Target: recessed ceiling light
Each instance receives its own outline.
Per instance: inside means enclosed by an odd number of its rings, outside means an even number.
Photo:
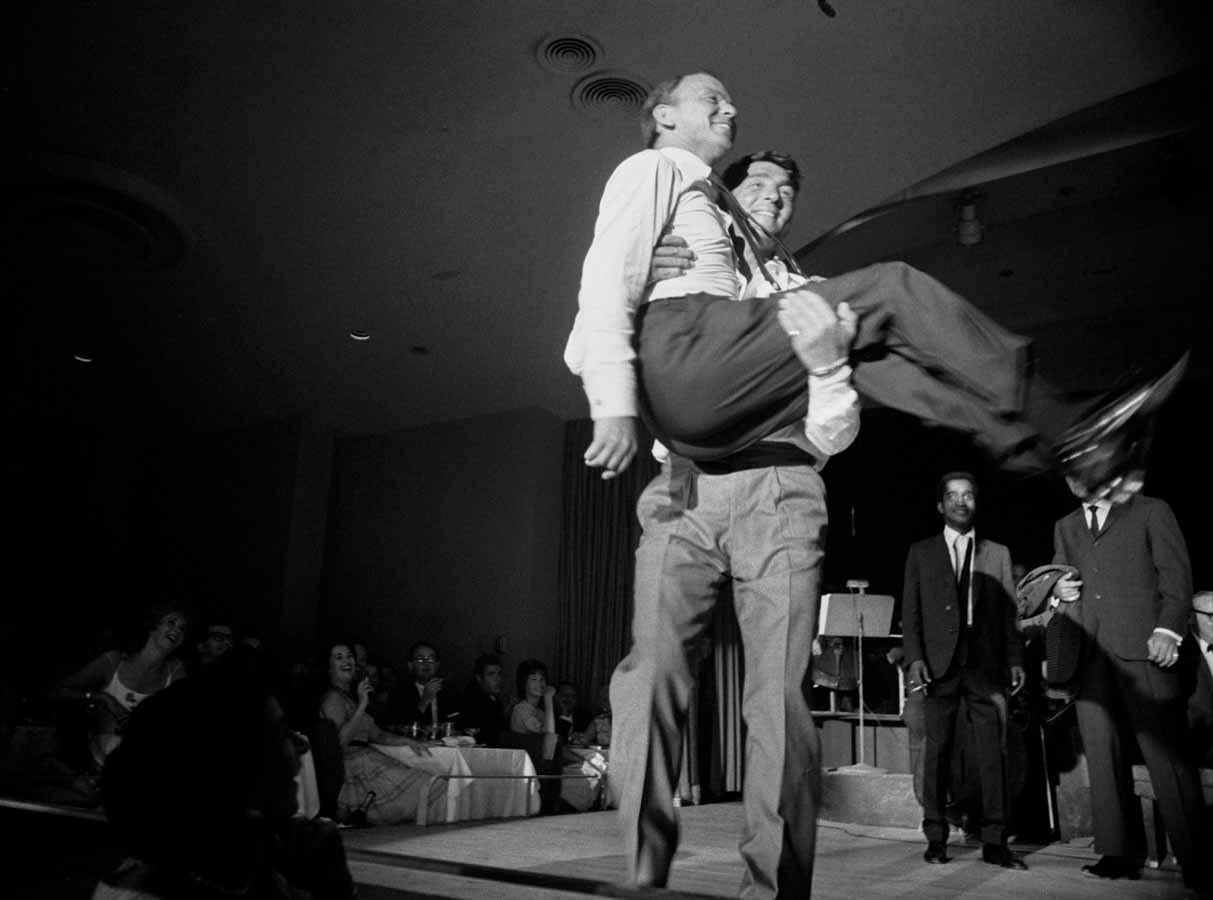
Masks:
[[[77,353],[73,355],[73,359],[78,362],[83,363],[92,363],[94,360],[91,355]]]
[[[352,331],[348,334],[350,338],[356,341],[364,342],[370,340],[371,335],[369,333],[361,331]]]

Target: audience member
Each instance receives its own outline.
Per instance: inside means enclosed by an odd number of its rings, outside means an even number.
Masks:
[[[201,623],[200,637],[194,645],[198,666],[203,669],[229,653],[234,645],[235,633],[231,624],[225,618],[211,617]]]
[[[62,681],[54,693],[58,698],[84,702],[86,713],[89,749],[92,761],[98,767],[104,765],[106,758],[122,740],[122,734],[131,712],[146,698],[185,677],[186,669],[178,653],[183,644],[188,623],[186,612],[172,601],[149,606],[130,644],[125,647],[104,652],[85,666]]]
[[[558,684],[554,695],[555,719],[555,729],[560,740],[566,743],[582,743],[582,736],[590,722],[590,716],[581,706],[578,689],[572,682],[563,681]]]
[[[503,670],[500,658],[491,654],[481,654],[474,663],[473,679],[463,697],[460,722],[461,730],[477,738],[477,742],[490,746],[498,745],[501,734],[507,729],[506,702],[503,692]]]
[[[943,533],[912,545],[907,557],[903,595],[903,645],[913,686],[924,691],[925,739],[923,763],[924,832],[929,844],[923,859],[929,863],[948,863],[946,851],[949,824],[946,812],[947,794],[958,731],[957,717],[963,700],[974,732],[980,778],[982,861],[1005,868],[1026,870],[1026,863],[1006,847],[1008,817],[1003,749],[1003,734],[1007,684],[1016,692],[1024,683],[1021,646],[1014,622],[1016,609],[1008,548],[975,535],[977,485],[971,473],[953,472],[939,479],[937,509],[945,519]]]
[[[548,670],[544,663],[536,659],[526,659],[519,663],[516,673],[516,687],[519,698],[511,710],[509,720],[510,732],[521,737],[519,744],[527,749],[539,774],[550,776],[560,775],[560,759],[557,753],[558,741],[555,723],[555,688],[547,683]],[[560,804],[560,782],[553,780],[543,780],[540,784],[541,810],[546,813],[556,812]]]
[[[430,756],[428,748],[421,742],[381,729],[367,712],[371,691],[370,683],[365,677],[355,683],[356,660],[350,643],[334,643],[330,648],[327,662],[329,687],[321,700],[320,713],[336,727],[343,754],[345,777],[337,802],[338,815],[344,819],[360,809],[370,824],[391,824],[415,818],[421,789],[428,781],[429,775],[377,750],[371,743],[408,746],[420,756]]]
[[[1181,662],[1185,664],[1185,674],[1187,682],[1188,716],[1192,757],[1200,766],[1213,767],[1213,591],[1199,591],[1193,597],[1192,622],[1189,638],[1183,642],[1184,651]]]
[[[612,714],[609,696],[609,685],[603,684],[599,689],[596,699],[593,716],[582,736],[583,742],[588,745],[600,747],[609,747],[610,743],[612,723]]]
[[[556,734],[554,696],[557,690],[547,682],[548,670],[544,663],[535,659],[528,659],[519,663],[516,674],[516,684],[518,699],[510,713],[509,725],[512,732],[523,734]]]
[[[441,664],[440,655],[435,645],[427,641],[417,641],[408,651],[408,665],[412,678],[413,688],[404,690],[399,707],[402,717],[401,722],[419,721],[423,727],[433,725],[459,711],[460,707],[455,690],[445,684],[445,679],[439,675]]]
[[[131,856],[96,887],[93,900],[257,897],[347,900],[356,895],[338,832],[331,820],[294,821],[301,739],[289,730],[279,705],[249,654],[237,652],[141,704],[132,716],[124,742],[112,753],[101,783],[108,822]]]

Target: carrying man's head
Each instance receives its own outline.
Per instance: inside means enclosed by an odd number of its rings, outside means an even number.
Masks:
[[[731,149],[736,133],[737,110],[723,85],[715,76],[704,71],[679,76],[660,83],[648,95],[642,109],[642,131],[645,147],[679,147],[693,153],[710,166],[719,160]]]

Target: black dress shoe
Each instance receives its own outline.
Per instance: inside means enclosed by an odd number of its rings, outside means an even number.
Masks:
[[[1061,471],[1069,480],[1074,491],[1083,501],[1100,499],[1122,480],[1130,478],[1138,482],[1144,480],[1145,459],[1152,436],[1153,416],[1180,382],[1187,367],[1190,353],[1186,353],[1163,374],[1119,394],[1069,428],[1058,441],[1055,452]]]
[[[1096,863],[1082,866],[1082,873],[1089,877],[1108,879],[1121,879],[1136,880],[1140,878],[1140,867],[1133,862],[1122,857],[1110,856],[1103,856]]]
[[[932,864],[942,864],[951,861],[946,854],[946,845],[941,842],[929,842],[928,847],[923,856],[925,862]]]
[[[1024,870],[1028,868],[1020,856],[1012,852],[1005,846],[998,844],[983,844],[982,861],[1008,869]]]

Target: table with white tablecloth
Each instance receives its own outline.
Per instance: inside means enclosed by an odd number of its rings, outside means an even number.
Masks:
[[[525,750],[471,746],[430,746],[428,755],[422,755],[406,745],[375,745],[376,749],[412,768],[429,772],[433,777],[421,787],[420,796],[430,798],[430,803],[419,802],[416,822],[422,825],[490,818],[503,818],[533,815],[539,812],[540,802],[536,770]],[[302,756],[300,771],[296,779],[299,816],[312,818],[320,808],[314,764],[309,753]]]
[[[431,746],[429,758],[419,755],[407,746],[375,745],[377,749],[413,767],[425,769],[447,783],[445,822],[533,815],[539,812],[540,803],[536,771],[527,753],[523,750],[502,748]],[[429,824],[435,821],[425,804],[419,804],[417,824]],[[422,795],[429,796],[430,790],[428,786]]]

